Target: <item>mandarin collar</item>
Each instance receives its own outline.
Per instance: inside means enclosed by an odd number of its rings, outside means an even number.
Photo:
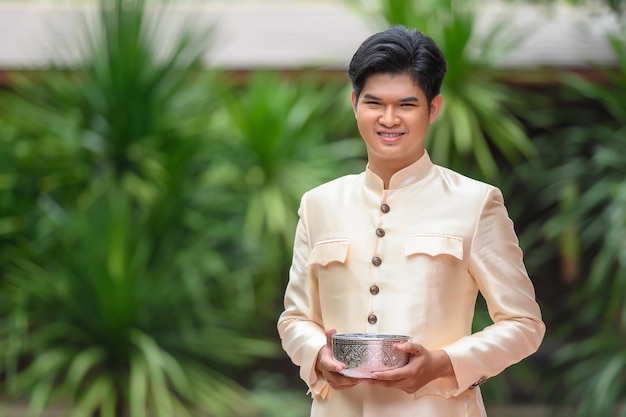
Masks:
[[[410,165],[398,171],[391,177],[389,185],[389,190],[399,189],[416,183],[420,181],[426,177],[433,167],[433,164],[427,151],[425,151],[422,157]],[[372,171],[370,170],[368,165],[365,172],[365,186],[373,191],[381,193],[384,189],[384,183],[382,179]]]

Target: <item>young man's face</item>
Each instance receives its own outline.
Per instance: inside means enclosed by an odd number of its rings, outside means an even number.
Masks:
[[[442,101],[440,94],[428,105],[426,95],[408,74],[396,74],[378,73],[368,77],[358,100],[353,91],[352,102],[360,133],[366,144],[369,166],[372,171],[382,176],[388,176],[418,160],[424,153],[425,141],[429,126],[434,121],[440,110]]]

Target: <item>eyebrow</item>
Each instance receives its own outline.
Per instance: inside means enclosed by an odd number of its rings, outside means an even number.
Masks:
[[[403,98],[397,101],[404,103],[418,102],[420,100],[416,97],[412,96],[404,98]],[[382,101],[382,98],[380,98],[368,93],[366,93],[362,98],[377,101]]]

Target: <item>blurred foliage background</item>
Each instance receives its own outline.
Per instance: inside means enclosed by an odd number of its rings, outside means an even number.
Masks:
[[[274,71],[254,70],[243,78],[201,65],[212,32],[187,29],[165,53],[154,39],[159,26],[147,21],[144,0],[100,0],[97,23],[84,45],[85,65],[75,71],[55,70],[15,77],[0,97],[0,400],[27,404],[32,417],[60,404],[70,417],[216,416],[307,416],[310,404],[296,370],[280,350],[275,327],[287,278],[299,199],[303,191],[339,175],[362,171],[366,160],[350,108],[348,79],[325,77],[312,68],[293,78]],[[482,385],[487,404],[538,404],[581,417],[626,416],[626,108],[626,33],[624,1],[606,0],[605,5],[622,24],[617,32],[608,34],[618,66],[598,69],[601,78],[589,79],[565,70],[558,72],[557,82],[533,87],[518,84],[498,68],[499,60],[515,47],[521,36],[502,22],[476,38],[477,1],[346,0],[376,31],[395,23],[420,28],[438,41],[452,68],[444,84],[445,109],[432,131],[427,145],[436,162],[501,187],[514,220],[549,331],[540,352]],[[476,328],[490,321],[483,304],[476,311]],[[573,7],[584,7],[588,2],[571,0]],[[551,1],[536,1],[549,9]]]

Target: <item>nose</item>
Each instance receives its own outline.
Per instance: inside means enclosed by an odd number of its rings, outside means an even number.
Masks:
[[[396,125],[399,121],[394,109],[392,106],[386,106],[383,111],[379,119],[379,123],[384,126],[389,127]]]

